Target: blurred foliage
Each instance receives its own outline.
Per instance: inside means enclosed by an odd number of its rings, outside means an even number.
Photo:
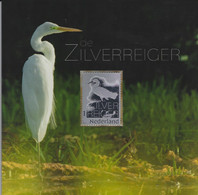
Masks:
[[[198,1],[192,1],[163,0],[155,1],[122,0],[115,1],[109,0],[94,2],[90,0],[86,0],[82,2],[78,0],[61,0],[57,1],[53,0],[49,1],[45,0],[17,0],[13,1],[7,0],[3,2],[3,40],[7,40],[3,44],[3,65],[3,77],[11,79],[21,79],[22,67],[27,58],[34,53],[30,45],[30,39],[37,26],[46,21],[51,21],[63,26],[77,27],[83,30],[83,33],[65,33],[57,35],[52,35],[45,38],[52,43],[55,47],[57,57],[56,60],[56,71],[65,76],[72,73],[77,73],[83,69],[99,69],[103,70],[120,69],[124,69],[124,78],[127,84],[134,84],[138,81],[151,81],[162,76],[167,77],[171,75],[174,79],[183,78],[183,83],[190,88],[197,88],[198,79],[197,60],[197,56],[198,12],[197,13]],[[71,50],[64,45],[67,43],[74,43],[79,44],[81,40],[93,40],[93,50],[97,51],[102,48],[129,48],[133,49],[138,48],[148,49],[153,48],[178,48],[183,56],[181,60],[152,62],[147,60],[138,62],[126,60],[122,63],[118,58],[113,61],[107,62],[99,60],[95,62],[91,61],[73,62],[65,62],[64,60]]]
[[[57,128],[53,131],[49,126],[46,136],[41,144],[41,153],[42,161],[49,162],[53,162],[70,163],[74,165],[86,165],[92,167],[109,166],[120,164],[124,165],[134,163],[134,159],[143,159],[156,164],[161,164],[166,160],[164,155],[169,149],[175,152],[186,158],[193,158],[197,156],[198,136],[198,93],[193,90],[187,94],[186,89],[180,90],[180,80],[170,81],[163,79],[149,83],[138,83],[129,87],[124,87],[124,127],[80,127],[80,109],[79,78],[76,74],[66,79],[55,75],[56,118],[57,122]],[[37,161],[37,150],[35,141],[32,139],[30,131],[26,128],[23,110],[23,103],[19,81],[11,82],[7,80],[3,80],[4,92],[2,97],[3,131],[3,147],[2,152],[3,160],[21,162],[32,162]]]

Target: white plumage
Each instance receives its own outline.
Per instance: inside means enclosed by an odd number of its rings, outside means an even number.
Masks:
[[[44,54],[35,54],[28,58],[24,65],[23,70],[22,87],[22,91],[24,102],[24,106],[26,118],[27,123],[32,133],[32,135],[36,142],[38,143],[42,141],[46,133],[47,127],[49,123],[51,118],[52,125],[55,126],[54,111],[54,95],[53,91],[54,87],[53,74],[54,70],[55,56],[54,48],[52,44],[46,41],[42,41],[42,38],[47,35],[64,32],[80,32],[81,30],[70,28],[61,27],[53,23],[49,22],[45,22],[38,27],[34,33],[31,39],[31,45],[34,50],[38,52],[42,52]]]
[[[117,99],[116,98],[118,95],[118,93],[114,92],[112,92],[108,90],[103,87],[100,86],[100,81],[96,78],[92,79],[89,83],[91,84],[92,89],[92,93],[95,94],[100,97],[100,98],[103,102],[103,99],[109,100],[109,98],[113,99]]]
[[[55,126],[53,100],[53,88],[54,84],[53,79],[53,70],[51,66],[49,66],[50,63],[43,55],[35,54],[27,60],[24,66],[23,71],[23,81],[22,90],[24,101],[24,105],[26,117],[27,122],[32,133],[33,138],[38,142],[41,142],[45,136],[50,117],[51,117],[53,126],[54,128]]]

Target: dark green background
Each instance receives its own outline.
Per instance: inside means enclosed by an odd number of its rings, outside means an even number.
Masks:
[[[154,0],[150,1],[128,0],[119,0],[115,1],[111,0],[100,1],[86,0],[27,0],[5,0],[3,4],[3,78],[16,79],[21,79],[23,65],[27,58],[34,53],[30,45],[30,39],[37,26],[46,21],[50,21],[58,24],[62,26],[76,27],[82,29],[84,33],[66,33],[48,36],[46,39],[54,45],[56,52],[56,72],[65,76],[72,73],[79,74],[79,70],[94,69],[112,70],[116,69],[124,71],[124,79],[127,84],[134,83],[138,81],[151,81],[159,77],[172,78],[174,79],[182,77],[182,85],[191,88],[197,88],[198,78],[198,73],[197,69],[198,65],[198,55],[196,41],[196,35],[198,32],[198,1]],[[120,62],[118,59],[110,62],[103,62],[99,60],[96,62],[65,62],[64,60],[68,52],[65,43],[78,43],[82,40],[93,40],[93,50],[96,51],[101,48],[129,48],[133,49],[138,48],[146,49],[153,48],[176,48],[180,49],[182,55],[188,55],[190,60],[183,62],[179,61],[155,62],[144,61],[140,62],[128,61]]]

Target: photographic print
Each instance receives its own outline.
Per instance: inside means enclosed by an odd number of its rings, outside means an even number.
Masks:
[[[198,195],[198,189],[198,19],[198,1],[174,0],[145,1],[131,0],[97,0],[2,0],[2,10],[2,100],[1,104],[2,112],[1,166],[2,190],[3,195],[49,195],[53,194],[80,195]]]

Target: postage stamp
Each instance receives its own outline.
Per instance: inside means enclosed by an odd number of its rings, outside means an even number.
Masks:
[[[81,92],[81,126],[123,126],[123,97],[122,93],[123,71],[80,71],[80,75],[81,81],[80,80]]]

